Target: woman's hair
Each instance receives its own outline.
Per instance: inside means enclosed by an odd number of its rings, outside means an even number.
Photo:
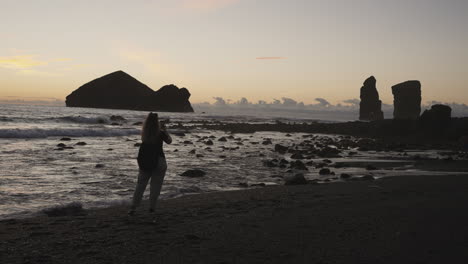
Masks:
[[[160,133],[160,128],[158,114],[156,113],[151,113],[153,112],[149,113],[143,125],[141,137],[143,143],[156,143],[157,140]]]

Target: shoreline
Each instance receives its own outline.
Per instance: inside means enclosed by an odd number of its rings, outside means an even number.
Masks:
[[[468,176],[404,176],[390,177],[375,181],[355,181],[314,185],[276,186],[253,189],[197,194],[159,201],[156,219],[146,211],[147,204],[146,200],[132,218],[126,215],[127,206],[87,210],[77,216],[49,217],[43,216],[21,219],[0,220],[0,257],[8,263],[340,263],[428,263],[457,262],[467,257],[468,231],[466,224],[468,220]]]

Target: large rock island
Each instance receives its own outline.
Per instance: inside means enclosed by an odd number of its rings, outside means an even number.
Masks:
[[[190,94],[186,88],[179,88],[174,85],[167,85],[156,91],[154,91],[146,85],[142,83],[123,71],[116,71],[87,83],[83,85],[66,97],[66,106],[71,107],[82,107],[97,108],[120,109],[151,111],[184,112],[194,112],[189,100]]]

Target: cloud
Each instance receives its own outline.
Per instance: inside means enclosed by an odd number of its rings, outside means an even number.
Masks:
[[[215,101],[214,105],[221,106],[225,106],[227,104],[225,100],[221,97],[214,97],[212,98],[216,100]]]
[[[220,9],[236,3],[240,1],[241,0],[182,0],[180,4],[181,7],[185,9],[195,10],[202,11],[210,11]]]
[[[286,57],[282,57],[276,56],[278,57],[258,57],[255,59],[260,60],[282,60],[287,59]]]
[[[320,106],[326,106],[324,107],[329,106],[331,105],[326,99],[322,98],[315,98],[315,102],[316,101],[318,102]]]
[[[360,104],[360,100],[358,99],[346,99],[348,100],[343,100],[343,103],[351,105],[356,106]]]
[[[22,70],[30,69],[39,66],[43,66],[48,64],[48,62],[47,61],[43,61],[36,59],[34,55],[15,55],[17,56],[1,57],[0,58],[0,67],[9,69]]]

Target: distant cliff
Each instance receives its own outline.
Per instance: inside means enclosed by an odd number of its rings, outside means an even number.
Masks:
[[[83,85],[66,97],[66,106],[71,107],[82,107],[97,108],[120,109],[151,111],[182,112],[194,112],[189,100],[190,94],[186,88],[179,89],[176,85],[167,85],[155,92],[150,88],[123,71],[116,71],[87,83]]]

